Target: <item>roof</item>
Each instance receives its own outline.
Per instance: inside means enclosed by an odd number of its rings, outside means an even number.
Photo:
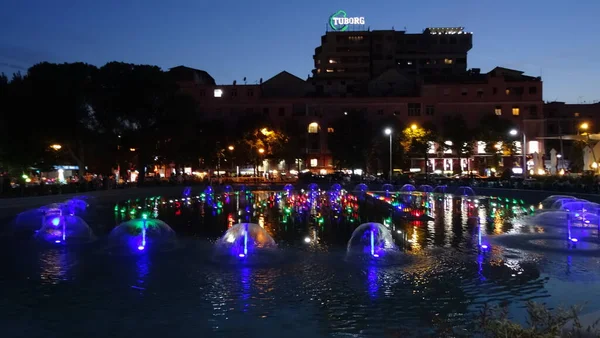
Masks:
[[[170,68],[169,71],[172,74],[174,74],[178,81],[189,81],[200,82],[203,84],[216,85],[214,78],[206,71],[193,68],[181,65],[174,67]]]

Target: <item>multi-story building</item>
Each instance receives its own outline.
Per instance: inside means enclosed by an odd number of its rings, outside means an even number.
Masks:
[[[543,146],[533,138],[544,135],[542,115],[542,82],[540,78],[525,76],[522,72],[498,67],[487,73],[483,74],[476,70],[454,75],[425,76],[420,79],[414,94],[407,96],[401,95],[354,97],[327,97],[311,95],[315,88],[310,81],[305,81],[285,71],[258,85],[216,85],[197,75],[194,81],[185,81],[182,87],[199,101],[201,112],[206,118],[234,120],[243,115],[260,114],[268,117],[276,124],[283,124],[286,119],[292,119],[301,125],[306,132],[305,158],[301,166],[317,171],[331,171],[333,167],[331,154],[327,145],[327,134],[336,132],[332,127],[333,121],[344,116],[349,111],[357,111],[374,121],[393,118],[406,124],[432,122],[442,131],[445,116],[461,114],[472,129],[477,127],[481,118],[488,114],[500,115],[512,121],[529,135],[528,153],[543,152]],[[458,163],[458,156],[435,152],[429,157],[431,169],[442,168],[474,167],[472,163]],[[404,78],[401,73],[395,70],[386,72],[369,82],[369,86],[392,79]],[[192,74],[205,74],[198,70],[187,69]],[[479,148],[478,155],[485,156]]]
[[[311,81],[315,87],[315,95],[354,96],[373,96],[367,85],[368,81],[379,76],[388,70],[396,70],[408,77],[413,78],[417,75],[454,75],[466,73],[467,67],[467,53],[472,47],[472,34],[466,31],[461,27],[456,28],[428,28],[419,34],[415,34],[392,30],[358,31],[336,31],[328,32],[321,37],[321,46],[315,48],[313,76]]]
[[[554,149],[562,155],[568,158],[571,153],[573,144],[571,140],[564,140],[563,137],[567,135],[576,135],[582,132],[600,133],[600,102],[593,103],[573,104],[567,104],[564,102],[549,102],[544,105],[544,133],[547,138],[544,143],[547,150]],[[585,123],[588,129],[582,130],[581,127]]]

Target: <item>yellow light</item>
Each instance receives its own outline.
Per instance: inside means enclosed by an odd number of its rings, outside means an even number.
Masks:
[[[261,148],[257,150],[259,151],[258,152],[261,154],[262,154],[266,151],[262,148]]]
[[[231,145],[227,148],[231,151],[235,150],[234,149],[234,146],[232,145]]]
[[[59,144],[54,144],[49,147],[57,151],[61,149],[63,147]]]
[[[419,127],[415,124],[412,124],[411,127],[412,130],[415,130]]]
[[[267,136],[273,133],[274,132],[270,131],[266,128],[262,128],[260,131],[263,135]]]
[[[136,150],[136,148],[130,148],[131,153],[132,152],[135,152]]]
[[[589,128],[589,124],[586,122],[585,122],[580,125],[580,129],[585,130],[587,130]]]
[[[561,176],[565,174],[565,170],[564,169],[560,169],[559,174],[560,176],[561,174]]]

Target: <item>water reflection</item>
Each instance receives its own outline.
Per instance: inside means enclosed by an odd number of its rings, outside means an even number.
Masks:
[[[40,252],[39,257],[39,277],[43,285],[44,284],[57,284],[61,282],[66,281],[72,278],[73,268],[77,265],[78,261],[76,254],[71,253],[66,247],[61,247],[50,249]]]

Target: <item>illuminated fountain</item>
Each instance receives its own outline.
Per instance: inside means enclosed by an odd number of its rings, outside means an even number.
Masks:
[[[272,237],[268,234],[264,228],[257,224],[251,223],[239,223],[231,227],[215,244],[215,260],[221,262],[224,260],[231,262],[247,262],[252,263],[261,262],[264,257],[273,257],[277,256],[277,246]]]
[[[476,196],[475,192],[474,191],[471,187],[467,186],[461,186],[459,187],[458,187],[454,194],[455,195],[459,196],[472,197]]]
[[[418,190],[422,192],[429,193],[434,192],[434,188],[430,185],[423,185],[419,186]]]
[[[318,184],[314,183],[312,183],[308,185],[308,190],[311,191],[315,191],[319,189],[319,188]]]
[[[598,214],[600,210],[600,204],[594,203],[589,201],[572,198],[563,198],[561,197],[554,200],[551,207],[540,210],[530,218],[525,220],[526,224],[529,221],[539,224],[553,226],[563,226],[568,222],[575,226],[581,226],[600,225]]]
[[[358,256],[369,259],[381,259],[391,255],[392,256],[399,254],[399,250],[395,244],[391,233],[383,224],[377,223],[365,223],[355,229],[347,246],[347,254],[353,256]]]
[[[400,192],[409,193],[416,191],[416,189],[414,185],[410,184],[405,184],[400,188]]]
[[[84,197],[76,197],[60,203],[55,203],[22,212],[17,215],[13,222],[13,230],[18,233],[24,233],[30,236],[32,232],[39,230],[45,223],[44,222],[45,216],[49,213],[55,213],[58,209],[64,215],[73,216],[77,214],[81,214],[86,211],[89,205]]]
[[[191,192],[192,188],[188,186],[189,187],[185,187],[183,191],[183,197],[189,197],[191,196]]]
[[[354,192],[359,192],[364,193],[368,191],[368,186],[362,182],[354,187]]]
[[[162,221],[157,219],[149,219],[145,214],[139,219],[134,219],[120,224],[110,232],[108,240],[109,246],[109,251],[116,253],[128,253],[150,251],[167,251],[176,248],[177,244],[177,240],[176,233],[171,229],[169,225]]]
[[[544,210],[548,209],[552,209],[557,201],[562,200],[560,201],[574,200],[578,199],[572,196],[564,195],[551,195],[545,199],[541,202],[540,203],[541,207],[540,209]]]
[[[393,185],[391,184],[384,184],[382,187],[382,191],[387,192],[393,192],[395,189]]]
[[[439,185],[434,188],[433,193],[441,194],[445,194],[447,191],[447,185]]]
[[[293,191],[294,190],[294,186],[291,184],[287,184],[285,185],[283,190],[289,193]]]
[[[228,193],[232,193],[234,191],[232,187],[229,185],[225,185],[223,189],[223,192]]]
[[[340,184],[336,183],[332,185],[330,189],[331,191],[338,192],[342,190],[342,188]]]
[[[34,238],[43,242],[60,244],[75,243],[87,243],[92,241],[96,238],[93,232],[89,226],[84,220],[77,216],[69,214],[64,214],[61,209],[55,208],[57,209],[49,209],[43,214],[40,230],[35,233]]]

